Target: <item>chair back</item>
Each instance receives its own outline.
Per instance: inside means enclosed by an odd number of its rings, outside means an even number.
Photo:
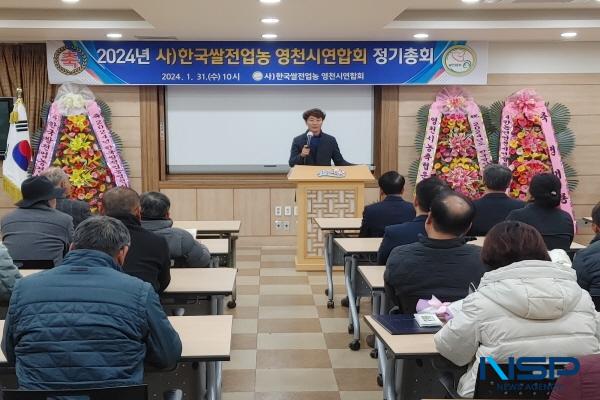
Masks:
[[[535,380],[521,380],[515,379],[501,380],[492,366],[487,363],[479,363],[479,368],[476,382],[474,398],[479,399],[542,399],[547,400],[550,396],[556,382],[557,377],[546,377]],[[497,364],[502,371],[509,371],[509,364]],[[481,368],[485,368],[485,379],[480,378]],[[548,371],[549,364],[543,364]]]
[[[20,269],[50,269],[54,267],[54,260],[13,260],[13,263]]]
[[[58,396],[65,396],[64,398],[68,399],[72,397],[78,400],[147,400],[148,396],[147,385],[134,385],[130,386],[126,386],[105,388],[89,389],[44,390],[32,390],[2,389],[3,400],[52,400]]]

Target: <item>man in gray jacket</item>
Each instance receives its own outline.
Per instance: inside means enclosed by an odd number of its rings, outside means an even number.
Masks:
[[[174,260],[174,266],[179,267],[209,267],[211,256],[206,246],[201,244],[186,230],[172,227],[173,223],[169,216],[170,204],[169,198],[164,194],[157,192],[146,192],[141,195],[140,200],[141,205],[142,227],[147,230],[165,238],[167,241],[171,258]]]
[[[55,209],[56,205],[56,199],[62,195],[64,191],[56,187],[45,177],[37,176],[28,178],[22,183],[21,188],[23,199],[15,204],[19,207],[3,217],[0,223],[3,244],[7,247],[12,258],[19,261],[52,261],[53,265],[60,264],[72,240],[73,230],[72,217]]]
[[[12,259],[9,254],[7,248],[0,242],[0,302],[7,303],[10,297],[17,279],[21,278],[20,272],[14,264]]]
[[[60,168],[56,167],[51,167],[42,173],[41,175],[47,177],[53,184],[56,188],[60,188],[64,190],[64,194],[56,199],[56,209],[71,216],[73,220],[74,229],[84,220],[90,217],[91,213],[89,204],[85,201],[68,198],[72,190],[72,186],[69,180],[69,176]]]

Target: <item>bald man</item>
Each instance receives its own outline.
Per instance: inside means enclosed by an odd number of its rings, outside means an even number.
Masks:
[[[140,199],[138,193],[129,188],[121,187],[115,187],[104,194],[102,202],[102,212],[106,215],[120,220],[127,228],[131,237],[131,243],[123,265],[123,270],[128,274],[139,278],[151,284],[156,292],[160,293],[166,289],[170,282],[170,255],[167,240],[141,227],[141,214]]]
[[[419,299],[430,299],[432,295],[443,301],[455,301],[467,296],[470,284],[477,286],[486,269],[480,257],[480,247],[465,243],[464,234],[470,229],[475,213],[474,206],[469,199],[450,190],[445,190],[434,198],[425,225],[428,237],[420,236],[418,242],[397,247],[392,251],[388,259],[384,276],[387,298],[391,300],[391,305],[398,305],[403,313],[414,313],[416,304]]]

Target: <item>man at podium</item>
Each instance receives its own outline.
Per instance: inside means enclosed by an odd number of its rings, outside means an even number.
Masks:
[[[343,166],[352,165],[343,158],[336,140],[334,137],[323,132],[321,128],[326,115],[322,110],[316,108],[304,111],[303,116],[307,129],[304,133],[294,138],[293,140],[289,162],[290,167],[297,165],[314,165],[331,166],[331,160],[337,166]]]

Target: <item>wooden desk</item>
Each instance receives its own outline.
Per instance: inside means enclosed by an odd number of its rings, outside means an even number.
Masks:
[[[171,281],[169,285],[161,295],[161,299],[166,303],[172,302],[175,305],[185,305],[198,300],[198,298],[208,296],[211,304],[211,315],[222,315],[224,310],[223,303],[225,296],[232,295],[235,289],[235,282],[237,270],[229,268],[171,268]]]
[[[342,231],[349,230],[359,230],[361,226],[362,220],[361,218],[313,218],[318,227],[322,230]]]
[[[178,294],[190,293],[202,295],[230,295],[233,290],[237,271],[235,269],[223,268],[171,268],[171,281],[168,287],[166,288],[165,293],[180,293]]]
[[[206,380],[209,399],[220,399],[221,389],[221,361],[229,361],[231,352],[232,320],[232,316],[228,315],[218,316],[193,316],[169,317],[169,321],[177,332],[182,342],[182,355],[179,362],[202,362],[207,363],[206,372]],[[4,354],[0,351],[0,366],[7,366],[7,361]],[[0,332],[4,327],[4,320],[0,320]]]
[[[228,268],[171,268],[171,281],[165,291],[160,295],[163,300],[168,299],[173,299],[174,304],[186,304],[188,299],[195,299],[206,296],[210,297],[211,305],[211,311],[213,315],[219,315],[223,314],[223,298],[232,294],[235,287],[235,281],[237,270]],[[21,276],[26,277],[45,270],[20,270]]]
[[[209,221],[178,220],[180,221],[173,221],[173,227],[185,229],[194,229],[199,234],[205,233],[212,234],[228,234],[239,233],[241,226],[241,220]]]
[[[214,239],[206,238],[196,238],[200,243],[206,245],[211,255],[211,267],[219,267],[220,263],[219,260],[219,256],[225,256],[227,261],[226,266],[233,269],[235,268],[236,250],[236,244],[237,237],[232,235],[226,234],[225,238]],[[232,297],[231,301],[227,304],[228,308],[235,308],[237,296],[236,292],[235,286],[231,295]],[[221,221],[224,222],[240,222],[238,221]],[[237,228],[239,231],[239,224],[237,224]]]
[[[369,287],[374,291],[384,291],[384,274],[386,266],[359,266],[358,268],[359,272],[362,276]]]
[[[341,249],[345,256],[345,263],[344,268],[345,282],[348,298],[351,323],[348,328],[349,332],[353,334],[353,341],[349,344],[349,348],[355,351],[360,349],[360,319],[358,313],[356,300],[358,296],[371,294],[368,289],[365,290],[361,287],[357,286],[356,272],[358,265],[357,255],[361,255],[377,253],[382,240],[382,238],[335,238],[334,243]]]
[[[383,378],[384,390],[384,398],[389,399],[397,399],[396,386],[396,363],[397,359],[420,358],[426,356],[434,356],[439,355],[435,347],[434,338],[434,334],[396,335],[392,335],[380,324],[372,316],[365,316],[365,321],[371,328],[376,336],[378,341],[382,343],[384,348],[389,351],[378,352],[380,358],[386,357]]]
[[[324,238],[323,239],[324,246],[323,251],[324,261],[328,287],[325,292],[328,297],[327,308],[334,308],[333,270],[334,266],[334,252],[333,239],[343,234],[348,231],[354,231],[359,230],[362,222],[362,218],[314,218],[316,225],[322,230]]]
[[[200,243],[205,245],[208,249],[211,255],[227,255],[229,252],[229,241],[226,239],[195,239]]]
[[[168,318],[174,328],[178,333],[182,342],[182,356],[181,361],[229,361],[231,349],[232,319],[232,315],[220,315],[216,316],[172,316]]]
[[[395,358],[417,357],[427,355],[435,355],[439,354],[435,348],[434,339],[434,334],[395,335],[391,335],[384,327],[371,316],[364,316],[366,322],[371,328],[377,337],[379,337],[387,348],[391,351]]]
[[[483,247],[484,242],[485,238],[484,236],[477,236],[476,240],[468,242],[470,244],[477,245],[475,246]],[[576,242],[572,242],[570,249],[573,251],[577,251],[583,249],[585,249],[587,246],[580,244]]]
[[[22,269],[24,270],[19,270],[20,274],[24,277],[26,277],[34,274],[40,272],[44,271],[46,270],[28,269]]]
[[[356,254],[377,253],[383,238],[337,238],[333,240],[342,250],[346,254]]]
[[[359,274],[371,291],[372,301],[372,315],[380,315],[385,313],[386,307],[386,302],[384,286],[384,273],[387,266],[374,266],[362,265],[358,267]],[[378,380],[384,378],[386,366],[385,359],[385,349],[382,341],[378,338],[375,339],[375,349],[371,351],[371,357],[378,359],[378,367],[380,376],[378,376]],[[380,358],[379,354],[383,355]]]

